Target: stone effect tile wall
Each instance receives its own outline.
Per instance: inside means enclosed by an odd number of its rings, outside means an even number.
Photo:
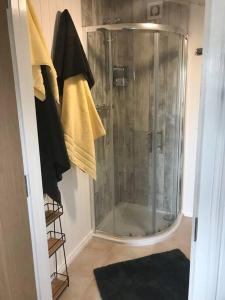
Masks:
[[[149,22],[147,19],[147,4],[156,1],[142,0],[82,0],[82,26],[100,25],[104,24],[115,23],[115,19],[118,18],[120,19],[120,23],[145,22]],[[185,3],[168,1],[163,1],[163,17],[157,20],[155,20],[152,22],[167,25],[171,25],[176,26],[183,29],[187,31],[188,30],[189,10],[189,3],[184,1]]]
[[[149,32],[112,32],[112,65],[117,66],[128,66],[128,86],[124,88],[120,87],[110,87],[109,76],[109,55],[108,32],[88,33],[88,55],[90,64],[95,77],[96,83],[92,91],[96,105],[103,108],[99,112],[107,131],[107,136],[96,143],[97,168],[97,181],[95,185],[95,217],[97,226],[119,201],[130,202],[151,208],[154,200],[157,202],[157,208],[169,212],[176,200],[177,164],[176,149],[178,141],[176,128],[179,116],[176,98],[177,94],[179,37],[173,34],[160,34],[159,67],[159,87],[157,108],[158,112],[155,117],[154,98],[154,34]],[[119,18],[121,23],[128,22],[147,22],[147,5],[149,1],[143,0],[112,0],[82,0],[83,26],[99,25]],[[188,31],[189,5],[172,2],[163,2],[163,18],[155,21],[158,23],[176,26]],[[157,140],[162,138],[163,148],[156,151],[156,180],[153,180],[153,154],[150,148],[150,136],[153,126],[154,118],[156,118],[157,128]],[[152,193],[155,192],[155,200]]]

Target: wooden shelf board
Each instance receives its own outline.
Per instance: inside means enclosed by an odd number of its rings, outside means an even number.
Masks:
[[[48,226],[61,216],[64,213],[60,211],[58,211],[56,212],[52,210],[48,210],[46,211],[45,212],[46,223],[47,225]]]
[[[48,241],[48,245],[49,257],[51,257],[65,242],[64,240],[55,238],[49,238]]]
[[[68,281],[67,277],[65,280],[57,279],[59,278],[54,278],[51,284],[52,284],[52,288],[53,300],[59,299],[58,298],[68,286]]]

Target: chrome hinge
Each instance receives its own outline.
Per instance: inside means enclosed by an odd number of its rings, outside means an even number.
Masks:
[[[26,195],[28,198],[29,193],[28,195],[28,188],[27,177],[28,176],[24,175],[25,187]]]
[[[198,230],[198,217],[196,217],[195,219],[195,223],[194,227],[195,225],[194,232],[194,242],[198,241],[197,240]]]

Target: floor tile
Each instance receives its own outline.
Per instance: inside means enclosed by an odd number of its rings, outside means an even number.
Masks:
[[[69,269],[71,273],[75,273],[80,274],[84,276],[88,276],[93,277],[93,269],[95,268],[103,265],[109,254],[109,251],[108,251],[101,249],[95,249],[86,247],[76,258],[72,264],[71,264]]]
[[[101,300],[94,276],[93,271],[96,268],[122,261],[124,261],[162,252],[169,251],[176,248],[181,250],[188,257],[190,257],[191,237],[192,222],[191,218],[183,218],[180,226],[174,234],[168,239],[154,245],[139,247],[129,246],[112,242],[98,238],[93,238],[72,263],[69,268],[70,276],[70,286],[63,295],[61,299],[64,300]]]
[[[96,282],[97,281],[93,280],[86,290],[82,296],[83,297],[79,300],[101,300],[101,299]]]
[[[60,299],[65,300],[77,300],[81,299],[81,298],[89,285],[90,285],[93,280],[93,277],[88,276],[84,276],[80,274],[79,275],[76,273],[71,273],[70,271],[70,285],[67,289],[63,294]]]
[[[108,252],[109,251],[113,248],[115,243],[110,241],[109,241],[99,238],[94,237],[88,244],[86,247],[86,248],[90,248],[100,250],[104,250]]]

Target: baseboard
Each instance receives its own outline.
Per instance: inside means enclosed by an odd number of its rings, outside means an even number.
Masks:
[[[91,230],[81,241],[73,250],[71,253],[67,254],[66,258],[67,260],[67,265],[69,266],[78,255],[85,247],[91,239],[93,236],[93,230]],[[63,262],[58,268],[59,272],[63,273],[65,270],[65,266]]]

